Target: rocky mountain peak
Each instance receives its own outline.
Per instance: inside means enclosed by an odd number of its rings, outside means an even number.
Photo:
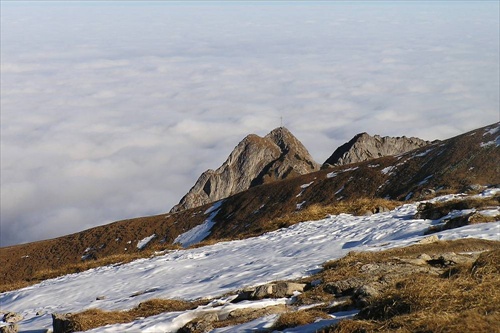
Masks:
[[[280,127],[273,130],[264,137],[253,134],[248,135],[237,145],[223,164],[215,170],[207,170],[200,176],[195,184],[185,196],[181,199],[180,203],[172,208],[171,213],[195,207],[225,198],[254,186],[274,181],[304,174],[319,170],[319,165],[314,161],[305,147],[286,127]]]
[[[323,165],[325,167],[339,165],[344,165],[364,161],[375,158],[400,154],[428,145],[431,141],[427,141],[414,137],[391,137],[387,136],[383,137],[376,135],[372,136],[365,132],[356,135],[348,142],[337,148],[331,156],[327,159]]]

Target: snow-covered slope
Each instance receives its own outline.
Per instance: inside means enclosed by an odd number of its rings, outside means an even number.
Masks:
[[[412,244],[423,238],[423,233],[434,221],[413,218],[418,203],[401,206],[392,211],[361,217],[344,214],[328,217],[322,220],[302,223],[257,237],[238,241],[220,243],[200,248],[176,251],[122,265],[111,265],[53,279],[19,290],[0,294],[1,309],[21,313],[25,318],[19,325],[21,331],[51,328],[51,313],[76,312],[91,308],[110,309],[129,309],[148,299],[155,298],[171,298],[194,299],[205,297],[216,298],[226,293],[246,286],[257,285],[272,281],[297,278],[309,275],[318,270],[323,262],[344,256],[349,251],[379,250]],[[194,317],[191,311],[158,315],[127,324],[112,325],[93,330],[97,332],[148,331],[175,331]],[[500,222],[467,226],[438,233],[439,239],[455,239],[472,237],[499,241]],[[480,195],[489,196],[498,193],[500,189],[490,189]],[[282,299],[263,301],[278,304],[286,301]],[[449,195],[433,200],[447,200],[455,196]],[[96,300],[96,296],[105,296],[103,300]],[[246,306],[239,303],[227,307]],[[198,311],[211,311],[206,307]],[[262,321],[256,321],[256,325],[262,325]]]

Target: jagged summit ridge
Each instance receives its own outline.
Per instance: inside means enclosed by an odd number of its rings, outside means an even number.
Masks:
[[[387,136],[383,137],[376,135],[372,136],[365,132],[356,135],[348,142],[337,148],[331,156],[327,159],[323,165],[325,167],[339,165],[345,165],[364,161],[384,156],[388,156],[400,154],[428,145],[431,141],[427,141],[414,137],[391,137]]]
[[[223,164],[215,170],[207,170],[199,177],[195,184],[176,206],[172,208],[171,213],[199,206],[225,198],[254,186],[319,170],[319,165],[315,162],[301,142],[285,127],[280,127],[273,130],[264,137],[253,134],[248,135],[237,145]]]

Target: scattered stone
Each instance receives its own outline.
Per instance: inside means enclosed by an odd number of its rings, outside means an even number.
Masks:
[[[465,192],[477,192],[482,190],[482,189],[486,187],[479,184],[470,184],[472,185],[468,185],[465,189]]]
[[[417,242],[419,243],[417,244],[427,244],[434,243],[439,241],[439,237],[436,235],[431,235],[433,236],[426,237]]]
[[[23,316],[22,315],[15,312],[8,312],[4,314],[3,318],[3,322],[10,323],[16,323],[22,320],[23,318]]]
[[[349,278],[349,279],[337,281],[325,284],[324,289],[325,292],[339,296],[344,296],[353,292],[357,288],[361,287],[364,282],[362,279],[356,278]]]
[[[240,292],[239,292],[236,298],[235,298],[230,302],[233,303],[237,303],[243,301],[252,299],[251,298],[251,296],[253,292],[252,290],[244,290]]]
[[[428,264],[435,267],[439,267],[444,268],[458,264],[463,264],[471,262],[475,261],[474,260],[474,258],[469,256],[456,254],[456,253],[451,252],[449,253],[445,253],[436,258],[427,261]]]
[[[255,290],[251,295],[251,299],[260,299],[271,296],[273,293],[273,285],[271,284],[266,285],[258,286]]]
[[[230,302],[235,303],[245,300],[256,300],[271,297],[277,298],[294,296],[296,292],[303,292],[307,286],[307,284],[290,282],[277,282],[279,283],[274,283],[262,285],[257,287],[245,289],[243,291],[239,292],[237,297]]]
[[[213,322],[218,321],[218,317],[216,313],[211,313],[195,319],[191,321],[185,325],[176,332],[181,333],[203,333],[208,332],[214,329]]]
[[[422,192],[423,195],[426,196],[434,196],[436,192],[435,191],[434,189],[424,189]]]
[[[377,264],[366,264],[362,266],[361,265],[360,271],[365,272],[367,271],[371,271],[379,269],[380,266]]]
[[[102,295],[98,296],[97,295],[96,300],[102,300],[106,299],[106,296]]]
[[[314,280],[310,282],[310,286],[312,287],[315,287],[319,285],[323,282],[321,279],[316,279],[318,280]]]
[[[426,260],[427,261],[432,259],[428,254],[424,253],[420,254],[417,258],[418,259]]]
[[[72,322],[70,318],[71,314],[62,314],[54,313],[52,314],[53,326],[53,333],[68,333],[73,332],[72,326]]]
[[[389,212],[390,210],[390,209],[384,206],[380,206],[376,208],[376,213],[380,213]]]
[[[18,327],[17,323],[10,323],[9,325],[3,326],[0,327],[0,333],[16,333],[19,331],[19,327]]]
[[[273,296],[278,298],[285,297],[293,296],[297,292],[303,292],[306,286],[306,284],[290,282],[280,282],[275,285],[275,289],[273,293]]]
[[[360,297],[358,296],[367,297],[376,297],[380,294],[380,290],[381,286],[373,283],[371,284],[364,285],[358,288],[354,291],[354,295]]]
[[[435,205],[429,202],[424,202],[426,203],[421,203],[417,208],[417,213],[415,214],[415,218],[418,219],[425,219],[436,220],[442,217],[448,213],[443,209],[441,208],[436,208]]]

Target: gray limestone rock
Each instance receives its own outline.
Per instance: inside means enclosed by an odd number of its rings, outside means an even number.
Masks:
[[[176,212],[214,202],[245,190],[251,187],[270,182],[312,172],[319,170],[319,165],[314,161],[305,147],[283,126],[272,131],[263,138],[253,134],[247,136],[236,146],[227,159],[218,169],[205,171],[186,195],[181,199],[180,203],[172,208],[171,212]]]
[[[213,323],[219,319],[218,318],[217,314],[213,313],[209,313],[201,317],[194,319],[178,330],[178,333],[204,333],[214,330]]]
[[[348,142],[336,149],[332,155],[327,159],[323,165],[323,169],[330,166],[345,165],[360,162],[384,156],[388,156],[400,154],[428,145],[431,142],[413,137],[382,137],[377,135],[371,136],[366,133],[360,133]]]

